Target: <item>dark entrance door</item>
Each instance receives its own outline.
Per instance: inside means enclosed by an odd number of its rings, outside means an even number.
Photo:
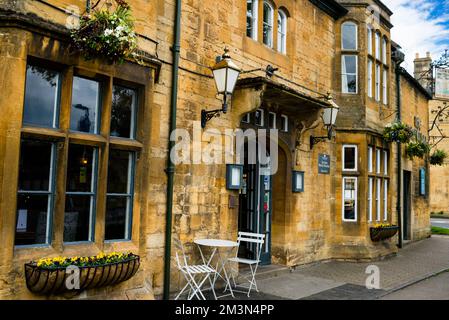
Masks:
[[[245,151],[245,163],[243,171],[243,187],[240,193],[239,200],[239,231],[264,234],[266,236],[261,255],[261,264],[271,264],[271,227],[272,205],[272,181],[270,173],[270,164],[260,164],[258,160],[256,164],[249,164],[246,149]],[[252,259],[256,257],[255,245],[246,244],[246,246],[241,248],[240,256]]]
[[[410,235],[411,213],[411,172],[409,171],[403,171],[403,239],[405,240],[409,240],[411,239]]]

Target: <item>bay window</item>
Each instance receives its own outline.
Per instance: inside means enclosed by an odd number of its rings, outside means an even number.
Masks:
[[[358,90],[358,86],[357,81],[358,74],[357,70],[358,56],[356,55],[342,55],[342,93],[356,94]]]

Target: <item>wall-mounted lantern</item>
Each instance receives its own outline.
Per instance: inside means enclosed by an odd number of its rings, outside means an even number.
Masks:
[[[332,97],[329,93],[326,99],[330,105],[324,108],[324,111],[322,115],[322,119],[325,126],[328,132],[327,136],[322,136],[318,137],[310,136],[310,149],[312,149],[315,144],[328,140],[331,140],[333,131],[339,110],[339,106],[334,102]]]
[[[203,109],[201,112],[201,125],[203,129],[205,127],[207,122],[214,117],[219,115],[220,112],[227,113],[228,100],[232,95],[241,70],[237,66],[231,59],[228,53],[230,49],[226,48],[224,50],[224,54],[219,58],[217,62],[212,68],[213,75],[215,82],[218,94],[223,96],[223,101],[222,108],[213,110],[207,111]]]
[[[293,171],[292,174],[292,192],[297,193],[304,192],[304,172],[300,171]]]
[[[226,188],[229,190],[239,190],[242,188],[243,180],[243,165],[235,164],[227,164],[226,169]]]

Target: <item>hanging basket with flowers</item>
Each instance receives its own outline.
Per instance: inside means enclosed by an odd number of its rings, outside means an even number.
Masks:
[[[370,227],[370,237],[373,242],[376,242],[384,240],[391,238],[397,233],[399,229],[398,226],[386,223],[384,224],[378,224],[373,227]]]
[[[393,142],[408,143],[412,137],[413,136],[413,132],[411,127],[410,127],[404,123],[400,122],[395,122],[389,124],[385,126],[384,130],[383,135],[384,140],[388,142]]]
[[[442,166],[447,158],[448,156],[448,155],[445,150],[438,149],[436,150],[435,150],[429,158],[429,161],[431,165],[435,165]]]
[[[87,289],[96,288],[116,284],[127,280],[134,276],[138,270],[140,265],[140,256],[130,253],[122,253],[115,252],[108,254],[101,253],[95,256],[85,257],[65,257],[45,258],[25,264],[25,276],[27,288],[34,293],[43,295],[58,294],[69,292],[77,293]],[[78,287],[72,288],[67,285],[73,273],[73,267],[78,271]]]
[[[415,157],[420,158],[424,158],[425,155],[429,153],[430,149],[430,147],[428,143],[424,141],[417,141],[415,142],[411,142],[407,144],[405,149],[406,155],[410,158],[408,159],[412,159]]]
[[[106,58],[110,63],[117,62],[121,63],[126,59],[132,57],[133,53],[137,46],[137,37],[134,31],[134,25],[129,4],[122,0],[114,0],[117,4],[114,10],[101,8],[92,10],[92,12],[85,14],[80,18],[79,27],[71,31],[72,46],[84,56],[86,60],[97,58]]]

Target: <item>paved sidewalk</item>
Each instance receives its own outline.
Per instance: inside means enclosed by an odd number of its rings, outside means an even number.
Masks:
[[[263,299],[265,294],[267,299],[305,299],[309,300],[322,299],[378,299],[390,291],[424,279],[449,268],[449,237],[439,236],[433,236],[432,238],[409,244],[401,250],[396,256],[380,261],[365,263],[357,263],[332,261],[301,267],[290,273],[280,273],[273,277],[265,276],[257,281],[261,292],[255,296],[252,293],[252,298]],[[368,290],[365,286],[365,282],[368,275],[365,271],[368,265],[377,265],[380,270],[380,280],[381,286],[380,290]],[[237,299],[246,299],[240,294]]]

